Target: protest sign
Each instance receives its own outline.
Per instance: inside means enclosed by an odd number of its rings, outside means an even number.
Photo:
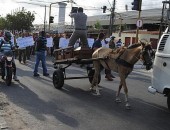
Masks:
[[[89,48],[90,46],[92,48],[94,42],[94,38],[89,38],[87,39],[88,41]]]
[[[51,37],[49,38],[47,38],[47,45],[45,46],[49,47],[53,47],[53,38]]]
[[[69,39],[64,38],[60,38],[59,45],[60,48],[64,48],[68,47]]]

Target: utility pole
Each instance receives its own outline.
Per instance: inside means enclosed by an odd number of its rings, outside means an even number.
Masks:
[[[170,0],[169,0],[168,5],[169,3],[169,7],[167,15],[168,15],[168,32],[170,28]]]
[[[46,20],[46,6],[45,4],[45,8],[44,19],[44,33],[46,30],[45,26]]]
[[[161,21],[159,31],[159,40],[160,38],[162,33],[162,29],[164,20],[164,15],[165,3],[166,5],[165,1],[161,2],[163,3],[162,12]]]
[[[142,0],[139,0],[138,7],[138,12],[139,10],[138,15],[138,21],[140,19],[141,15],[141,10]],[[139,28],[140,27],[137,27],[136,36],[135,43],[139,42],[138,41]]]
[[[71,6],[71,10],[73,6],[73,0],[70,0]],[[71,18],[71,24],[73,27],[73,18]]]
[[[115,8],[116,0],[114,0],[113,3],[112,7],[111,8],[110,22],[109,33],[109,35],[112,35],[113,29],[114,20],[115,14]]]

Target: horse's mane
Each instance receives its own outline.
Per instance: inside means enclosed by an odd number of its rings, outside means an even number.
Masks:
[[[141,46],[141,44],[140,43],[136,43],[131,45],[126,49],[131,49]]]

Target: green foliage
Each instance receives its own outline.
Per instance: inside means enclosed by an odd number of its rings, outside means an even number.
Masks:
[[[1,30],[5,29],[6,25],[6,19],[2,17],[0,17],[0,30]]]
[[[12,15],[10,14],[6,14],[8,15],[4,18],[1,17],[0,20],[0,29],[16,30],[20,31],[23,30],[30,30],[31,28],[32,26],[33,28],[33,24],[32,24],[35,19],[35,18],[34,14],[29,11],[28,12],[22,11],[18,12],[17,12]]]
[[[95,28],[97,29],[101,29],[102,27],[99,21],[97,21],[94,25]]]

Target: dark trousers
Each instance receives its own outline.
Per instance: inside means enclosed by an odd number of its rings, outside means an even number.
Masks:
[[[26,47],[26,57],[29,61],[30,57],[30,46]]]
[[[26,49],[19,49],[19,60],[18,58],[19,62],[23,61],[25,64],[26,60]]]
[[[109,69],[105,69],[105,74],[107,75],[111,75],[111,70]]]

